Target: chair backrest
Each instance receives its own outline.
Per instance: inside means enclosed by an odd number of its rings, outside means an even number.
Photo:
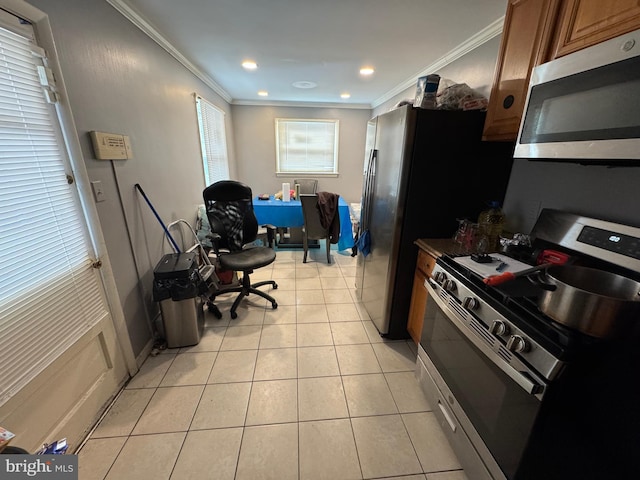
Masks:
[[[308,238],[313,239],[323,239],[329,237],[329,229],[322,226],[318,204],[318,194],[301,194],[300,198],[302,206],[304,222],[304,227]]]
[[[221,235],[219,247],[235,251],[241,250],[243,245],[253,242],[257,238],[258,224],[253,210],[252,191],[250,187],[240,182],[229,180],[223,180],[208,186],[203,192],[204,203],[212,232]]]
[[[300,185],[300,194],[313,194],[317,193],[318,181],[317,179],[307,179],[303,178],[301,179],[294,179],[293,185],[298,184]]]

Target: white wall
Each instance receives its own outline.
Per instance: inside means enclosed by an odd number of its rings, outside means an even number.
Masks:
[[[134,351],[137,356],[152,337],[148,319],[155,316],[158,310],[151,297],[153,269],[164,253],[170,253],[169,243],[163,243],[163,229],[134,186],[137,182],[141,185],[165,224],[180,218],[194,221],[195,205],[202,203],[201,192],[205,186],[199,145],[197,121],[193,92],[197,92],[227,112],[227,128],[232,131],[229,105],[104,0],[33,0],[29,2],[49,15],[76,126],[90,180],[100,180],[107,200],[96,204]],[[94,156],[89,136],[91,130],[130,135],[134,158],[126,161],[97,161]],[[233,160],[233,136],[228,141]]]
[[[275,118],[339,119],[339,177],[318,177],[318,190],[338,193],[348,202],[360,202],[362,187],[362,171],[364,156],[366,125],[371,116],[371,111],[360,109],[294,107],[256,106],[244,106],[232,105],[233,127],[235,134],[237,166],[237,179],[251,186],[254,194],[263,193],[273,194],[280,190],[283,182],[290,182],[294,177],[277,177],[275,171],[276,167]]]

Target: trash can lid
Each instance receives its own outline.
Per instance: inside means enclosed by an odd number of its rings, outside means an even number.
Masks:
[[[154,270],[154,278],[157,279],[182,278],[188,278],[191,272],[197,268],[197,252],[189,252],[187,253],[177,253],[164,255]]]

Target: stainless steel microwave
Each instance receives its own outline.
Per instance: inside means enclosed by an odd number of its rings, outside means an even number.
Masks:
[[[640,29],[587,48],[538,66],[533,70],[515,149],[514,157],[536,160],[566,161],[587,164],[640,164]]]

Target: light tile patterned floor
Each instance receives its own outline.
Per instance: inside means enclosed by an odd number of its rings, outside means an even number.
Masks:
[[[237,319],[231,320],[228,311],[235,294],[219,297],[216,301],[224,315],[220,321],[207,312],[205,333],[197,346],[169,350],[148,358],[137,375],[127,385],[79,452],[80,480],[211,479],[335,480],[392,478],[409,480],[467,480],[414,377],[416,349],[412,341],[383,341],[365,311],[354,298],[355,260],[345,252],[332,252],[332,265],[326,264],[324,249],[310,251],[310,260],[304,265],[301,251],[279,250],[274,264],[254,272],[252,281],[274,278],[280,287],[272,292],[280,306],[275,310],[260,297],[252,296],[242,302]]]

